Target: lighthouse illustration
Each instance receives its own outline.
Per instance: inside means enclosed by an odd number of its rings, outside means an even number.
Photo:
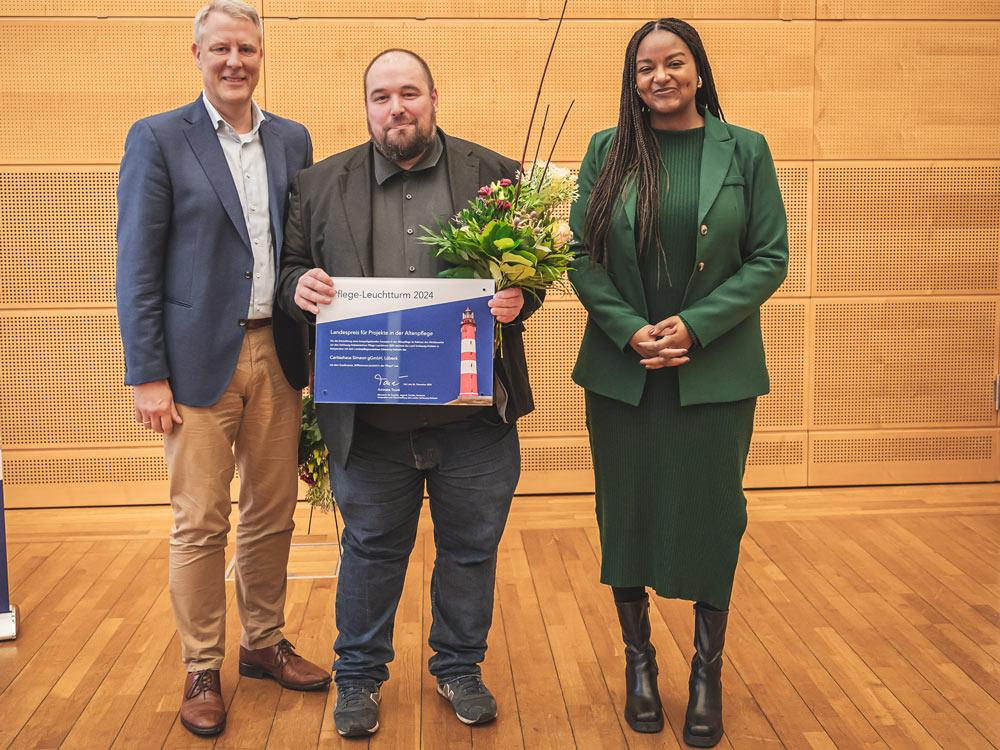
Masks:
[[[477,374],[476,341],[476,325],[474,314],[468,306],[464,311],[461,322],[460,391],[459,400],[475,399],[479,396]]]

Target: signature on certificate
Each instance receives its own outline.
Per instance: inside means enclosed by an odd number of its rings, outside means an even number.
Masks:
[[[373,377],[378,382],[380,386],[393,387],[397,387],[400,385],[399,381],[408,377],[409,376],[399,376],[395,380],[383,377],[380,373],[376,373]]]

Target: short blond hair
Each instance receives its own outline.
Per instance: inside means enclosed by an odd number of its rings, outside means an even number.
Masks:
[[[256,10],[250,5],[240,0],[212,0],[208,4],[201,8],[195,16],[193,24],[194,36],[194,42],[200,45],[204,27],[211,12],[219,12],[234,18],[242,18],[252,22],[261,38],[263,37],[262,23]]]

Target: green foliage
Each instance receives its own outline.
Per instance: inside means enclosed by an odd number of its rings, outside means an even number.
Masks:
[[[447,278],[470,278],[493,279],[499,289],[517,287],[536,293],[562,282],[572,259],[568,246],[572,235],[566,223],[554,219],[552,214],[557,205],[573,200],[577,193],[576,180],[568,170],[537,162],[519,175],[520,191],[517,182],[502,180],[481,188],[476,199],[459,211],[450,223],[440,225],[436,231],[423,227],[426,234],[418,239],[431,248],[431,253],[451,266],[438,275]]]
[[[321,434],[316,417],[315,404],[312,396],[304,392],[300,437],[298,450],[299,472],[300,479],[309,486],[305,500],[321,510],[328,511],[332,510],[335,504],[330,486],[329,467],[329,454]]]

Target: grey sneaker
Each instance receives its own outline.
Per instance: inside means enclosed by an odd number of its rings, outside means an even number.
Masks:
[[[376,732],[379,728],[380,687],[374,683],[368,684],[350,684],[337,686],[337,701],[333,716],[338,734],[345,737],[366,737]]]
[[[497,706],[495,700],[478,674],[471,674],[457,677],[447,681],[439,682],[437,690],[439,694],[451,702],[458,719],[465,724],[474,725],[487,723],[495,719],[497,715]]]

